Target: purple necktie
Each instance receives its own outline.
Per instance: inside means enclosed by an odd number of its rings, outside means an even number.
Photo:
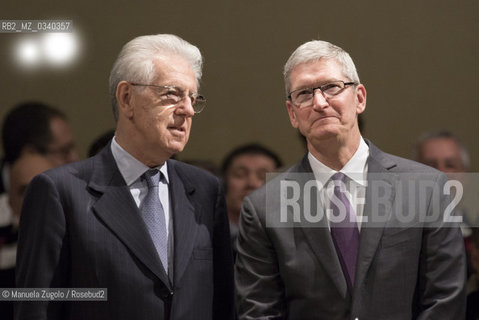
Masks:
[[[349,201],[344,192],[345,182],[344,184],[345,174],[338,172],[331,177],[334,184],[334,197],[337,199],[331,199],[330,204],[333,217],[330,217],[330,222],[331,234],[343,272],[347,281],[349,289],[352,289],[354,283],[355,269],[359,244],[359,233],[356,221],[356,215]],[[344,217],[344,219],[338,219],[334,217]]]
[[[159,198],[159,182],[162,176],[161,171],[154,169],[153,170],[149,170],[143,174],[143,178],[145,179],[148,186],[148,192],[142,202],[140,209],[141,215],[146,225],[154,244],[166,273],[168,273],[168,242],[166,230],[166,222],[163,207]]]

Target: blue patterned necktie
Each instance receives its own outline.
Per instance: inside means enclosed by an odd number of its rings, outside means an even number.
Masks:
[[[148,192],[141,205],[140,208],[141,215],[146,225],[150,235],[166,273],[168,273],[168,239],[166,229],[166,224],[164,210],[159,197],[159,183],[162,176],[161,172],[156,169],[149,170],[142,175],[146,182],[148,187]]]
[[[347,280],[349,288],[352,288],[354,283],[356,262],[359,246],[359,233],[356,221],[356,215],[349,201],[341,187],[345,185],[344,183],[345,175],[341,171],[332,176],[331,180],[334,182],[334,195],[338,201],[342,203],[342,208],[339,208],[337,204],[331,201],[330,206],[334,217],[344,216],[344,219],[340,219],[340,221],[332,221],[335,219],[330,219],[331,234],[343,272]]]

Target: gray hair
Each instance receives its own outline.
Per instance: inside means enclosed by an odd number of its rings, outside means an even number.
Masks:
[[[294,67],[300,64],[315,61],[322,59],[334,59],[342,65],[344,75],[356,83],[360,83],[359,77],[353,61],[349,54],[341,48],[328,42],[319,40],[313,40],[303,44],[296,49],[289,58],[284,67],[283,75],[285,83],[286,95],[289,95],[290,89],[290,74]]]
[[[461,141],[459,137],[455,135],[451,132],[447,130],[441,130],[435,131],[427,132],[421,135],[416,144],[414,151],[414,156],[413,154],[415,160],[419,160],[420,155],[421,153],[421,149],[424,143],[430,140],[443,138],[452,140],[456,143],[460,150],[460,155],[462,163],[465,169],[470,169],[470,159],[469,154],[467,150]]]
[[[190,63],[198,83],[198,86],[202,75],[202,57],[198,48],[177,36],[169,34],[159,34],[157,35],[149,35],[137,37],[124,45],[115,62],[111,71],[109,79],[109,88],[115,120],[118,120],[118,102],[116,98],[116,90],[119,82],[124,81],[138,82],[147,84],[154,80],[155,73],[154,70],[154,61],[158,58],[167,55],[172,54],[180,56]]]

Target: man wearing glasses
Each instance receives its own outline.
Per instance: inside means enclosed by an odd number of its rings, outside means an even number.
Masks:
[[[360,82],[355,66],[348,53],[333,44],[322,41],[311,41],[300,46],[290,57],[285,66],[284,73],[287,97],[286,104],[291,124],[306,137],[308,153],[299,163],[245,198],[241,213],[235,274],[238,313],[239,319],[300,319],[357,320],[378,319],[384,320],[439,319],[464,319],[464,293],[465,271],[464,251],[460,233],[456,224],[446,218],[449,199],[443,192],[447,177],[430,167],[384,153],[362,137],[358,128],[357,118],[366,108],[366,89]],[[428,187],[414,189],[423,184]]]
[[[39,175],[33,180],[26,196],[21,219],[17,271],[17,286],[21,288],[92,288],[90,296],[105,300],[62,301],[19,301],[16,307],[16,319],[143,319],[230,319],[234,316],[233,303],[232,256],[225,202],[218,179],[196,168],[168,158],[184,149],[189,137],[193,116],[204,109],[206,101],[198,92],[198,85],[201,77],[202,59],[199,49],[173,34],[136,37],[124,46],[113,67],[110,77],[110,91],[117,125],[115,135],[109,146],[92,158]]]

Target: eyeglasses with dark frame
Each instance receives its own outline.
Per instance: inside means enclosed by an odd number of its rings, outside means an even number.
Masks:
[[[173,86],[163,86],[148,84],[135,83],[129,82],[132,86],[142,86],[154,88],[160,100],[176,105],[187,97],[184,90],[180,88]],[[199,114],[202,110],[203,111],[206,105],[206,98],[198,93],[191,93],[189,96],[195,114]]]
[[[315,92],[318,88],[325,99],[329,99],[339,94],[348,86],[357,85],[357,82],[346,82],[339,80],[337,81],[332,81],[317,87],[311,88],[301,88],[293,91],[289,93],[288,98],[291,102],[299,108],[309,107],[313,105],[313,98]]]

